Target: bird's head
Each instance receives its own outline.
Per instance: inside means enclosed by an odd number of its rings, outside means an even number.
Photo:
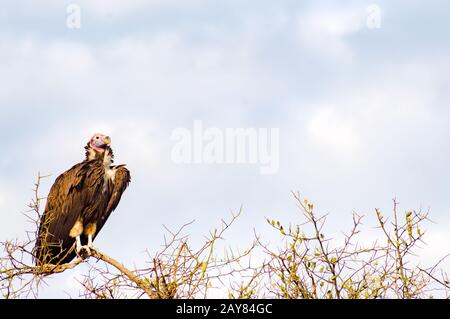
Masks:
[[[100,133],[95,133],[88,142],[87,146],[86,147],[86,155],[89,160],[96,159],[104,158],[106,154],[108,157],[112,157],[112,151],[110,147],[111,142],[111,138],[110,137]]]
[[[92,137],[88,143],[89,147],[96,151],[97,152],[102,153],[109,148],[109,146],[111,143],[111,139],[110,137],[100,133],[95,133]]]

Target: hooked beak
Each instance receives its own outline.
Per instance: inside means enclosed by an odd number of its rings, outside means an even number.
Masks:
[[[109,136],[105,136],[104,138],[103,136],[103,143],[106,145],[110,145],[111,143],[111,138]]]

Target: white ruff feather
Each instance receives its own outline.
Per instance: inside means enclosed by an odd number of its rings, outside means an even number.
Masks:
[[[105,172],[106,176],[107,179],[111,179],[113,183],[114,181],[114,180],[116,172],[116,168],[107,168]]]
[[[105,171],[105,181],[103,191],[106,192],[107,188],[108,182],[110,179],[113,183],[114,181],[116,172],[116,168],[115,167],[111,167],[112,161],[111,154],[110,156],[109,151],[108,149],[105,153],[103,163]]]

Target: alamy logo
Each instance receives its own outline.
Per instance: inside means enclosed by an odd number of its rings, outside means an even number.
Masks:
[[[274,174],[278,172],[279,166],[279,128],[227,128],[223,129],[215,128],[204,128],[201,120],[194,121],[193,129],[181,128],[177,128],[172,132],[171,139],[176,142],[172,149],[171,156],[172,161],[178,164],[252,164],[259,165],[260,174]]]

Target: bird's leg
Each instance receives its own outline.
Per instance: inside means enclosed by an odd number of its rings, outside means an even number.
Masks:
[[[93,240],[92,236],[93,238],[92,234],[89,234],[88,237],[88,242],[87,247],[89,248],[93,248]]]
[[[93,236],[95,235],[96,231],[97,228],[95,223],[90,223],[88,224],[87,224],[84,230],[84,234],[88,237],[88,242],[87,247],[89,250],[94,249],[93,244]]]
[[[86,258],[90,255],[90,251],[88,247],[86,246],[82,246],[81,241],[80,235],[76,237],[76,252],[78,256],[84,260]]]
[[[80,253],[81,250],[83,246],[81,244],[81,240],[80,236],[77,236],[76,239],[76,252],[79,253]]]
[[[70,231],[69,235],[71,238],[75,238],[76,244],[76,253],[79,254],[82,248],[81,240],[80,236],[82,235],[83,231],[83,225],[81,220],[77,220],[74,224]]]

